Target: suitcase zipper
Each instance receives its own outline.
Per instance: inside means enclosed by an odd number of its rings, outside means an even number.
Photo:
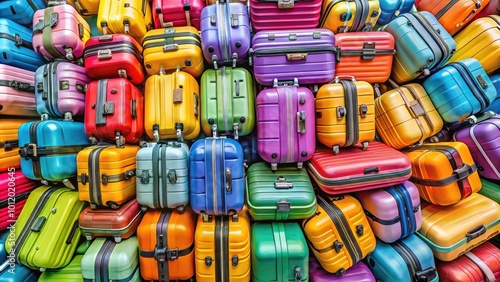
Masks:
[[[407,197],[403,191],[404,185],[402,189],[401,187],[403,185],[397,185],[384,190],[388,193],[395,199],[399,212],[399,216],[401,228],[401,238],[405,237],[410,234],[414,232],[415,224],[413,209],[411,199],[411,197]]]
[[[58,97],[59,89],[57,79],[57,67],[59,63],[58,62],[54,62],[49,64],[48,65],[48,75],[47,73],[48,79],[48,98],[46,102],[47,107],[52,116],[56,117],[61,115],[61,114],[56,106],[57,104],[58,106]]]
[[[295,47],[275,48],[255,50],[250,54],[256,56],[277,55],[284,55],[288,53],[314,53],[331,52],[335,52],[336,50],[334,46],[311,46],[307,47]]]
[[[409,272],[409,276],[413,279],[415,279],[415,277],[416,273],[422,270],[420,262],[413,252],[403,243],[399,241],[397,241],[392,244],[392,246],[395,250],[402,258],[404,260]]]
[[[156,237],[157,243],[155,247],[155,251],[156,255],[155,260],[157,260],[158,268],[158,278],[159,282],[169,281],[170,277],[169,273],[168,256],[168,224],[171,218],[172,213],[167,211],[162,211],[158,222],[156,225]],[[162,249],[162,255],[164,251],[166,258],[158,258],[158,249]]]
[[[168,200],[167,196],[168,192],[168,182],[169,184],[168,176],[167,157],[167,146],[168,145],[164,144],[159,147],[161,158],[161,163],[162,173],[161,171],[162,179],[162,189],[161,189],[163,193],[160,196],[160,192],[158,189],[158,195],[159,201],[161,204],[162,208],[168,208]]]
[[[36,121],[38,122],[33,122],[30,126],[29,132],[30,136],[30,143],[32,144],[36,144],[36,146],[38,146],[37,137],[37,126],[42,122],[40,121]],[[42,179],[43,178],[40,164],[39,156],[37,160],[35,160],[31,159],[34,177],[38,179]]]
[[[143,39],[143,42],[147,42],[148,40],[165,39],[179,37],[191,37],[196,39],[195,41],[199,42],[201,41],[201,37],[198,34],[190,32],[174,32],[172,33],[165,33],[156,35],[152,35],[148,36]]]
[[[218,3],[217,6],[217,16],[220,20],[220,21],[217,25],[217,29],[220,35],[221,39],[220,44],[221,42],[222,48],[222,53],[223,57],[222,60],[224,61],[230,59],[230,52],[228,44],[228,38],[226,26],[227,18],[226,20],[227,13],[226,9],[229,5],[229,3]]]
[[[354,2],[356,9],[356,14],[355,12],[353,23],[351,27],[350,31],[358,31],[360,25],[363,20],[364,17],[363,16],[365,12],[364,3],[364,1],[362,0],[355,0]],[[361,10],[361,14],[360,12]]]
[[[480,112],[482,112],[485,108],[489,106],[489,100],[485,96],[484,92],[480,90],[476,83],[473,80],[474,75],[470,71],[464,63],[460,62],[453,62],[447,65],[454,67],[460,74],[465,81],[467,85],[480,104],[481,105]],[[472,111],[471,114],[475,114]]]
[[[114,241],[106,239],[96,255],[96,259],[94,265],[94,277],[95,275],[94,282],[105,282],[109,281],[109,272],[108,270],[110,257],[114,248],[116,245]]]
[[[83,58],[84,60],[90,57],[97,56],[98,56],[99,50],[102,50],[109,49],[111,53],[110,56],[114,53],[127,53],[131,54],[135,56],[139,62],[142,61],[141,51],[132,43],[130,42],[114,42],[116,43],[111,43],[107,45],[100,45],[92,46],[86,49],[85,49]]]
[[[92,150],[89,154],[88,160],[89,174],[89,191],[90,195],[89,200],[90,204],[103,205],[102,200],[101,189],[101,185],[100,180],[101,182],[100,169],[100,155],[104,149],[105,149],[109,146],[101,147]]]
[[[181,45],[195,45],[201,48],[201,44],[200,42],[195,40],[185,39],[186,40],[180,39],[182,40],[176,40],[172,43],[174,44]],[[154,42],[152,43],[148,43],[144,45],[144,49],[152,48],[157,47],[161,47],[166,45],[165,42]]]
[[[297,137],[294,131],[295,127],[294,122],[295,113],[293,111],[293,95],[289,86],[284,86],[283,88],[285,96],[286,102],[286,115],[287,141],[287,148],[286,163],[293,162],[295,156],[294,151],[295,146],[294,142],[294,138]],[[294,85],[295,89],[297,89]]]
[[[14,203],[17,203],[25,199],[27,199],[31,192],[32,191],[30,191],[19,194],[16,194],[14,198],[15,198]],[[12,205],[12,200],[8,200],[12,198],[5,198],[7,199],[0,200],[0,209],[7,208],[11,203]]]
[[[451,0],[451,1],[447,3],[444,7],[435,14],[435,18],[438,20],[447,12],[457,3],[460,2],[457,0]]]
[[[216,220],[215,229],[215,263],[217,268],[216,271],[216,281],[221,282],[230,282],[228,261],[229,259],[229,244],[228,240],[229,232],[229,221],[227,216],[217,216],[215,220]]]
[[[226,171],[225,164],[225,143],[221,138],[220,143],[221,141],[220,152],[220,182],[216,189],[221,188],[221,205],[223,210],[222,212],[227,215],[228,211],[226,200],[227,192],[229,192],[225,189],[226,185],[226,175],[224,172]]]
[[[351,146],[356,144],[359,138],[359,128],[357,92],[356,85],[349,81],[338,81],[343,87],[345,92],[344,93],[345,102],[347,110],[346,123],[346,137],[345,146]]]
[[[223,112],[224,130],[227,134],[230,130],[228,126],[228,122],[227,103],[227,98],[228,100],[227,93],[227,87],[226,68],[224,65],[221,70],[221,76],[222,98],[223,99],[222,103],[223,107]]]
[[[211,143],[212,151],[212,181],[213,201],[213,206],[214,214],[217,215],[219,214],[218,207],[218,199],[217,201],[218,196],[217,177],[217,170],[220,169],[222,174],[222,168],[217,168],[217,164],[216,160],[217,154],[216,149],[217,151],[217,143],[218,139],[214,138],[210,139],[212,144]]]
[[[53,117],[57,117],[57,116],[54,111],[52,99],[53,95],[52,73],[52,63],[50,63],[43,66],[43,74],[42,91],[41,96],[42,94],[42,100],[44,100],[45,108],[49,115]],[[43,85],[46,85],[47,89],[46,93]]]

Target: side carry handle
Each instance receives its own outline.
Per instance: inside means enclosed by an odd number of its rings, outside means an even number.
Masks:
[[[293,182],[289,181],[288,182],[284,176],[281,176],[277,178],[277,179],[274,183],[274,188],[277,189],[289,189],[293,188]]]
[[[232,179],[231,170],[230,168],[226,168],[225,172],[226,180],[226,192],[231,192],[232,190]]]
[[[299,111],[301,112],[297,112],[297,132],[303,134],[307,133],[306,132],[306,112],[304,111]]]
[[[301,268],[298,266],[297,265],[294,269],[295,282],[300,282],[302,280],[301,277]]]
[[[467,242],[469,242],[472,240],[477,238],[486,233],[486,228],[484,225],[480,225],[471,230],[467,232],[466,236],[467,238]]]

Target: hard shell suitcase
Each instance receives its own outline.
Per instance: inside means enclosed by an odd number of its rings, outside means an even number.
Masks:
[[[195,258],[196,282],[209,282],[213,281],[222,282],[245,282],[250,281],[251,273],[251,246],[253,250],[255,245],[251,245],[250,224],[250,220],[246,210],[242,210],[237,216],[230,217],[225,215],[212,217],[210,221],[207,222],[203,220],[203,216],[199,215],[195,233]]]
[[[382,26],[387,24],[402,14],[409,13],[413,6],[415,1],[413,0],[379,0],[380,10],[380,15],[377,21],[377,25],[381,25]]]
[[[31,191],[35,189],[38,185],[38,183],[27,178],[20,171],[16,171],[16,168],[10,167],[7,172],[0,173],[0,230],[3,230],[15,223]]]
[[[385,242],[378,240],[377,241],[375,250],[367,256],[366,261],[377,281],[423,281],[436,282],[441,280],[437,272],[432,250],[416,235],[413,234],[405,238],[389,244]]]
[[[481,179],[482,186],[481,190],[478,191],[478,193],[491,199],[495,201],[500,204],[500,182],[498,181],[489,181],[485,179]]]
[[[248,0],[228,0],[228,2],[233,3],[241,3],[247,5]],[[216,4],[217,0],[205,0],[205,2],[206,6],[214,4]]]
[[[396,149],[400,149],[417,144],[420,145],[427,139],[439,133],[443,127],[443,121],[424,88],[420,85],[416,83],[411,83],[388,91],[375,99],[375,123],[378,134],[386,144]]]
[[[493,237],[500,232],[500,220],[497,215],[500,214],[500,205],[492,200],[474,192],[474,194],[454,205],[444,207],[437,205],[430,205],[422,207],[422,227],[416,234],[430,246],[436,258],[442,261],[452,261],[465,252],[470,250],[487,240]]]
[[[142,92],[128,80],[123,78],[112,78],[93,81],[88,85],[85,106],[86,111],[84,121],[86,134],[92,139],[96,139],[102,141],[116,141],[116,145],[120,148],[124,144],[139,144],[144,132],[144,100]]]
[[[144,37],[142,42],[143,50],[144,65],[148,75],[152,75],[159,74],[162,68],[169,73],[178,69],[187,72],[196,78],[200,77],[204,70],[204,61],[202,51],[201,38],[198,30],[193,27],[187,26],[185,27],[179,27],[163,29],[157,29],[149,31]]]
[[[294,222],[281,222],[263,223],[259,222],[252,225],[251,231],[252,261],[252,281],[257,282],[272,281],[281,282],[296,281],[294,282],[309,281],[309,256],[307,244],[303,233],[298,223]]]
[[[245,184],[243,162],[243,154],[241,146],[236,140],[216,137],[210,137],[195,142],[190,148],[189,163],[190,205],[196,213],[206,215],[223,215],[239,213],[242,209],[244,205],[244,194]]]
[[[89,24],[78,13],[73,7],[67,4],[63,4],[46,8],[35,12],[33,19],[33,47],[36,52],[42,55],[48,60],[52,60],[56,58],[64,58],[71,61],[76,60],[82,57],[85,43],[91,36]]]
[[[206,136],[210,136],[215,125],[218,134],[231,135],[236,139],[240,136],[244,136],[250,134],[254,128],[255,122],[255,94],[253,78],[249,71],[243,68],[233,68],[224,66],[216,70],[211,69],[204,72],[201,78],[201,124],[203,132]]]
[[[409,159],[402,153],[378,141],[372,141],[366,151],[362,151],[359,147],[353,147],[342,149],[341,154],[337,155],[332,154],[331,149],[324,147],[318,148],[307,165],[309,173],[320,189],[329,194],[340,194],[386,187],[402,183],[410,178],[411,172],[411,165]]]
[[[367,81],[357,81],[353,78],[350,80],[343,80],[337,77],[333,83],[322,85],[316,94],[315,104],[316,114],[316,136],[317,140],[326,146],[333,149],[334,153],[338,154],[341,147],[347,147],[362,144],[363,149],[368,148],[368,143],[375,138],[374,92],[372,87]]]
[[[17,118],[39,117],[36,110],[34,78],[35,74],[34,72],[15,67],[8,65],[0,64],[0,116],[12,116]]]
[[[126,145],[120,148],[110,145],[88,147],[77,154],[77,174],[79,198],[82,201],[89,202],[92,209],[99,207],[107,206],[113,209],[117,209],[136,195],[136,155],[141,147],[130,145]]]
[[[316,199],[312,184],[306,171],[304,170],[299,170],[294,167],[281,167],[276,171],[272,171],[270,165],[264,162],[254,164],[248,169],[246,179],[246,203],[251,216],[255,220],[288,220],[303,219],[311,217],[316,211]]]
[[[469,24],[474,21],[480,18],[486,17],[492,15],[500,15],[500,2],[497,0],[490,0],[489,3],[485,5],[483,9],[474,15],[472,19],[469,23]],[[469,25],[464,25],[467,26]]]
[[[46,1],[42,0],[30,0],[24,1],[12,0],[0,1],[0,18],[7,19],[11,20],[19,24],[28,26],[32,24],[32,19],[34,14],[36,10],[42,9],[46,7]]]
[[[364,81],[370,83],[383,83],[389,79],[394,55],[396,52],[394,38],[389,32],[379,31],[381,32],[351,32],[335,34],[336,58],[336,64],[335,75],[339,77],[351,76],[360,81]]]
[[[293,83],[294,79],[298,79],[298,83],[303,84],[321,84],[330,82],[334,78],[335,72],[335,38],[333,33],[326,29],[288,29],[286,30],[272,30],[259,32],[254,35],[252,39],[252,48],[249,54],[253,63],[254,75],[257,82],[265,86],[273,86],[275,81]]]
[[[311,91],[307,88],[303,87],[299,87],[296,79],[293,85],[280,85],[276,84],[275,87],[262,90],[257,97],[256,101],[257,123],[257,132],[258,152],[263,160],[270,163],[273,170],[277,170],[277,163],[297,163],[297,168],[302,168],[304,162],[310,159],[316,147],[315,120],[314,121],[315,112],[314,97]]]
[[[200,30],[200,21],[202,10],[205,6],[204,0],[154,0],[151,5],[153,13],[154,27],[157,29],[182,26],[192,26],[199,30]]]
[[[318,206],[315,215],[303,221],[302,226],[310,248],[315,257],[326,271],[331,273],[335,273],[339,276],[343,275],[348,269],[360,261],[375,249],[375,236],[364,213],[362,206],[353,196],[347,195],[329,196],[318,194],[317,199]]]
[[[34,51],[32,41],[32,31],[28,28],[20,25],[10,20],[0,17],[0,51],[2,55],[0,58],[0,63],[10,65],[28,71],[36,71],[37,68],[45,63],[45,59]],[[15,2],[24,4],[28,1],[0,1],[0,6],[7,2]],[[30,17],[30,23],[32,17]]]
[[[500,278],[500,249],[488,242],[485,242],[477,247],[465,253],[456,259],[450,262],[445,262],[437,261],[436,264],[439,275],[442,282],[465,281],[477,282],[484,281],[498,281]]]
[[[70,264],[65,267],[58,269],[52,270],[48,270],[42,273],[39,278],[37,282],[59,282],[63,281],[80,282],[84,282],[84,279],[82,275],[81,266],[81,260],[84,255],[75,255],[73,259],[71,260]]]
[[[85,110],[85,86],[90,82],[90,78],[86,74],[85,68],[81,66],[68,62],[59,60],[40,67],[35,74],[35,80],[36,90],[35,94],[38,114],[42,115],[46,115],[51,118],[64,118],[66,120],[71,120],[75,117],[83,117]]]
[[[24,175],[28,178],[36,180],[61,181],[74,177],[77,173],[76,157],[78,152],[89,146],[90,142],[84,132],[84,124],[79,122],[47,120],[43,121],[29,122],[21,125],[18,131],[19,141],[19,153],[21,157],[21,169]]]
[[[91,38],[86,42],[83,56],[85,68],[88,76],[95,80],[101,79],[122,77],[128,79],[136,85],[142,84],[145,78],[145,72],[143,68],[142,47],[133,37],[123,34],[113,34],[111,35],[96,36]]]
[[[364,210],[371,227],[376,237],[382,241],[388,243],[392,243],[402,238],[409,236],[419,230],[422,223],[419,192],[415,185],[409,181],[405,181],[404,183],[377,190],[357,192],[354,196],[359,200]]]
[[[121,1],[111,0],[100,0],[98,11],[98,28],[102,35],[111,34],[127,34],[134,38],[137,42],[141,42],[146,33],[153,28],[153,24],[151,4],[152,2],[148,0],[125,0]]]
[[[326,28],[337,34],[336,33],[362,31],[370,31],[375,25],[380,15],[380,4],[378,0],[358,0],[350,1],[324,0],[321,15],[318,26],[322,28]]]
[[[20,167],[20,159],[18,151],[19,144],[18,139],[18,130],[21,125],[30,121],[26,119],[22,119],[0,118],[0,172],[10,171],[14,171]]]
[[[399,84],[404,84],[422,75],[425,76],[429,75],[431,71],[443,66],[455,52],[456,48],[456,43],[449,33],[445,30],[433,15],[428,12],[424,11],[422,12],[406,13],[395,19],[388,24],[385,30],[393,35],[397,52],[394,56],[391,78]]]
[[[310,258],[309,267],[309,282],[332,282],[330,281],[338,282],[354,282],[352,281],[361,282],[374,282],[376,281],[368,267],[361,261],[357,263],[348,269],[346,271],[344,275],[340,276],[330,273],[323,269],[321,265],[314,259],[312,261]]]
[[[244,159],[244,163],[245,167],[247,167],[254,163],[259,161],[261,160],[259,154],[258,156],[257,141],[257,136],[256,129],[255,127],[251,134],[245,136],[239,137],[238,141],[242,147],[243,151]]]
[[[479,61],[470,58],[455,62],[450,63],[426,79],[422,85],[425,89],[435,107],[445,122],[450,123],[463,120],[469,116],[483,112],[493,101],[496,97],[496,90],[488,76],[482,67]]]
[[[105,282],[110,281],[119,281],[138,282],[142,281],[140,275],[137,242],[138,244],[137,236],[133,236],[118,243],[114,242],[111,238],[96,238],[81,260],[82,275],[85,281]]]
[[[248,13],[248,7],[240,3],[228,3],[224,1],[220,1],[215,5],[211,5],[204,8],[201,14],[201,33],[203,54],[206,61],[213,64],[216,69],[221,65],[232,64],[232,68],[245,63],[247,59],[250,46],[251,34],[250,21]]]
[[[5,268],[0,274],[0,280],[4,282],[38,282],[38,276],[39,272],[34,271],[22,265],[15,263],[12,267],[8,265],[5,267],[0,268],[0,269]],[[8,261],[5,261],[3,265],[8,264]]]
[[[189,148],[185,143],[170,141],[161,141],[157,143],[148,143],[146,147],[141,148],[137,153],[136,160],[136,176],[137,200],[140,204],[153,209],[172,209],[176,208],[180,211],[184,211],[184,206],[188,204],[189,200],[189,182],[188,178],[189,156]]]
[[[100,0],[66,0],[67,3],[71,5],[83,16],[89,16],[96,15],[98,12],[99,4]],[[92,35],[96,35],[94,34],[92,33]]]
[[[149,211],[145,214],[137,231],[141,277],[146,280],[157,280],[163,282],[180,279],[185,280],[194,276],[195,272],[195,263],[194,240],[197,216],[188,206],[183,213],[176,211],[161,211],[157,210]]]
[[[497,92],[497,96],[493,102],[484,110],[487,111],[492,111],[496,113],[500,113],[500,73],[498,74],[497,74],[490,76],[490,79],[495,87],[495,88]]]
[[[78,224],[78,217],[84,206],[84,203],[78,200],[78,193],[68,188],[64,188],[47,186],[42,186],[32,191],[20,215],[16,222],[14,231],[15,235],[15,248],[7,242],[5,247],[8,253],[14,252],[16,261],[23,265],[33,269],[38,269],[42,270],[63,267],[69,264],[78,245],[81,234]]]

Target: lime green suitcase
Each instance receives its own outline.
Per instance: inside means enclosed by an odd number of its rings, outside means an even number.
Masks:
[[[81,267],[81,260],[83,256],[91,244],[91,241],[83,240],[83,244],[82,242],[75,251],[75,255],[71,261],[70,264],[65,267],[58,269],[49,269],[42,273],[39,278],[37,282],[60,282],[64,281],[79,282],[84,282]]]
[[[481,178],[482,187],[478,192],[478,193],[491,199],[495,201],[500,204],[500,182],[494,182]]]

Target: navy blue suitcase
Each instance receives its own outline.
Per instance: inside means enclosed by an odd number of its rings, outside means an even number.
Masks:
[[[11,20],[23,25],[30,26],[32,25],[33,16],[36,10],[42,9],[47,6],[45,0],[6,0],[4,1],[0,1],[0,18],[3,18]]]

